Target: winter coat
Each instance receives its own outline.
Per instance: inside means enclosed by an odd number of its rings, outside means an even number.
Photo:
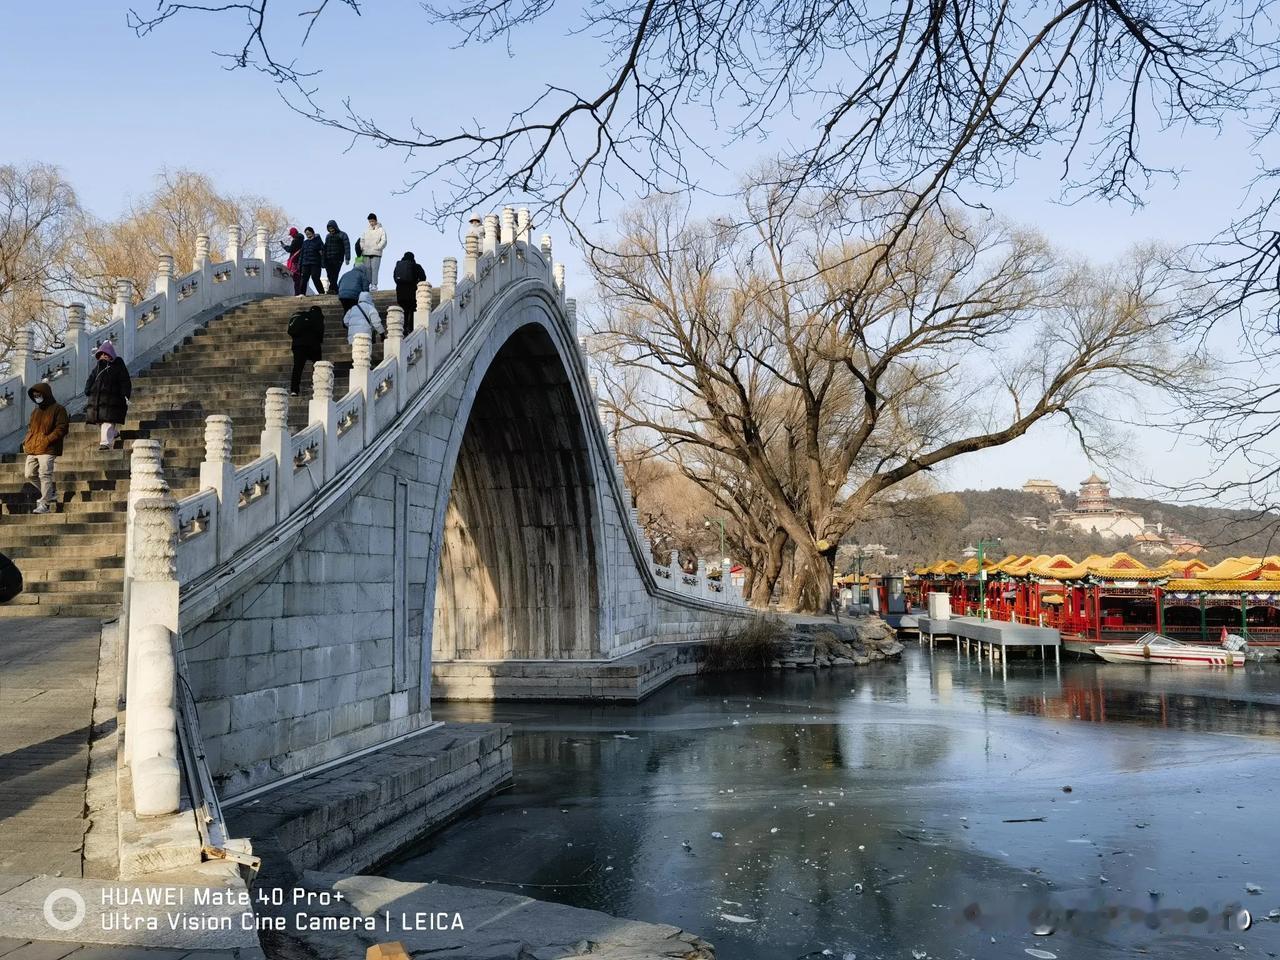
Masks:
[[[387,234],[380,224],[373,227],[368,227],[362,235],[361,240],[362,251],[365,256],[382,256],[387,244]]]
[[[131,379],[124,361],[116,357],[109,360],[99,360],[87,379],[84,391],[87,399],[85,411],[86,422],[92,424],[110,423],[121,424],[127,419],[127,401],[131,394]]]
[[[382,323],[372,297],[367,291],[360,294],[357,304],[348,310],[343,319],[343,323],[347,327],[348,333],[347,338],[349,343],[353,343],[356,336],[362,333],[371,335],[374,330],[381,334],[384,330]]]
[[[398,304],[407,309],[415,307],[417,284],[426,280],[426,275],[422,266],[418,264],[411,253],[407,253],[403,258],[396,263],[393,274]]]
[[[311,266],[321,265],[324,261],[324,240],[318,236],[303,239],[300,251],[300,266],[304,268]]]
[[[370,290],[370,283],[367,271],[362,266],[358,265],[340,276],[337,286],[337,293],[340,299],[354,300],[358,299],[359,295]]]
[[[27,391],[29,396],[34,402],[38,395],[44,402],[36,407],[31,416],[28,429],[22,444],[22,451],[31,456],[47,455],[60,456],[63,452],[63,441],[68,431],[68,417],[66,409],[56,401],[48,383],[38,382]]]
[[[323,312],[319,306],[312,306],[307,310],[294,313],[288,323],[288,332],[292,342],[292,352],[314,362],[321,359],[321,349],[325,334],[325,321]]]
[[[338,229],[335,221],[329,220],[327,226],[335,228],[333,233],[326,232],[324,239],[324,263],[328,265],[339,264],[350,261],[351,255],[351,246],[347,233]]]
[[[286,265],[289,273],[296,277],[300,271],[300,253],[303,242],[303,238],[294,227],[290,234],[290,241],[280,241],[280,245],[288,255]]]
[[[24,585],[21,570],[6,556],[0,553],[0,603],[6,603],[21,593]]]

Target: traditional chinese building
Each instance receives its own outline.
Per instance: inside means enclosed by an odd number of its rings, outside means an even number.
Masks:
[[[1072,527],[1083,532],[1096,533],[1104,537],[1128,539],[1140,536],[1145,532],[1146,526],[1142,516],[1132,511],[1115,506],[1112,501],[1108,481],[1094,473],[1081,483],[1075,510],[1060,509],[1052,512],[1050,519],[1051,525]]]
[[[1051,481],[1042,479],[1029,479],[1022,487],[1023,492],[1040,496],[1054,506],[1060,506],[1063,500],[1063,490]]]
[[[950,594],[953,607],[960,614],[984,613],[994,618],[1049,625],[1060,629],[1066,649],[1084,653],[1102,643],[1127,642],[1151,631],[1191,642],[1216,643],[1224,630],[1244,636],[1254,646],[1280,646],[1280,556],[1232,558],[1210,567],[1198,559],[1172,559],[1152,567],[1126,552],[1105,556],[1094,555],[1077,562],[1066,556],[1012,556],[983,564],[984,575],[979,575],[976,557],[961,563],[946,561],[918,569],[911,590],[923,600],[925,594],[941,590]]]

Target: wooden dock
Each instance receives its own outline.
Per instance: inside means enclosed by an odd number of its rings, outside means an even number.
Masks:
[[[1013,649],[1038,649],[1041,659],[1046,659],[1046,650],[1052,648],[1054,655],[1055,666],[1060,666],[1061,637],[1059,631],[1054,628],[971,617],[954,617],[947,619],[934,619],[919,615],[918,620],[921,642],[928,642],[931,650],[939,636],[955,639],[957,652],[963,651],[967,653],[976,648],[980,660],[984,655],[990,663],[1000,662],[1002,675],[1007,676],[1006,651]]]

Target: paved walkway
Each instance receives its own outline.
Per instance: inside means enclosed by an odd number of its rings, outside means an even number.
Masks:
[[[0,960],[107,960],[132,960],[137,957],[146,960],[227,960],[240,954],[221,951],[191,951],[128,946],[124,947],[16,940],[0,937]]]
[[[97,620],[62,618],[15,618],[0,621],[0,874],[47,874],[81,878],[84,837],[89,825],[86,815],[86,785],[95,688],[99,661],[100,625]],[[0,957],[12,956],[27,960],[27,955],[0,947]]]

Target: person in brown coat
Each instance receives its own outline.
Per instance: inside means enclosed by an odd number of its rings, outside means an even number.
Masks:
[[[39,483],[40,498],[32,513],[40,514],[49,513],[55,501],[54,482],[54,469],[56,458],[62,455],[64,439],[68,431],[68,417],[66,409],[56,401],[48,383],[38,382],[27,391],[36,408],[31,416],[27,433],[23,441],[22,450],[26,455],[25,476],[28,483]]]

